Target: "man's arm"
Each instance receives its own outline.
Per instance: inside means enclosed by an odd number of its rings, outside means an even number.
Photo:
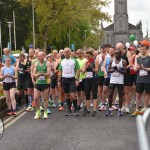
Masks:
[[[127,71],[127,65],[125,60],[123,60],[123,68],[119,68],[117,71],[122,74],[125,74]]]
[[[126,66],[128,70],[130,67],[132,67],[133,63],[132,65],[132,60],[131,53],[129,52],[127,52],[127,56],[129,64],[130,65]]]
[[[113,60],[111,60],[109,65],[108,68],[108,73],[112,73],[116,70],[113,68],[112,69],[112,64]]]

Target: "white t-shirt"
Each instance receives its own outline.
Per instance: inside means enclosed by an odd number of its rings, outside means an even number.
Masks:
[[[79,69],[79,65],[76,59],[70,58],[68,59],[63,59],[60,64],[59,69],[60,70],[62,71],[62,77],[68,78],[72,78],[75,77],[75,70]]]

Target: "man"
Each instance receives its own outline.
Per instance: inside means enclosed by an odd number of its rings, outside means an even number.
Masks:
[[[111,61],[109,66],[108,69],[108,73],[111,73],[109,89],[109,100],[108,98],[109,104],[109,109],[107,114],[106,112],[106,117],[109,117],[113,115],[112,110],[112,105],[114,92],[116,87],[117,87],[118,91],[119,99],[119,105],[118,116],[122,116],[123,114],[121,110],[122,109],[123,97],[124,81],[124,75],[126,72],[126,64],[125,59],[124,61],[121,57],[121,50],[116,50],[115,53],[115,59]]]
[[[85,64],[87,60],[88,59],[84,58],[84,53],[82,49],[78,49],[76,53],[76,54],[78,58],[77,60],[79,64],[80,68],[79,70],[80,72],[79,86],[76,88],[77,92],[78,107],[78,110],[81,111],[81,106],[80,108],[81,100],[83,100],[84,102],[85,98],[84,100],[85,96],[85,92],[84,94],[85,88],[85,80],[86,74],[83,74],[82,72]]]
[[[5,64],[5,59],[8,57],[12,58],[11,59],[11,65],[15,65],[16,61],[15,57],[11,54],[10,55],[10,50],[8,48],[4,48],[3,51],[4,51],[4,55],[2,59],[2,63]]]
[[[33,76],[36,78],[36,82],[34,90],[34,97],[36,110],[36,114],[34,118],[35,119],[39,119],[41,115],[40,108],[40,95],[43,98],[44,102],[44,114],[43,118],[46,119],[48,119],[47,108],[48,108],[49,92],[50,76],[50,70],[51,72],[50,63],[46,60],[44,58],[44,52],[42,51],[41,50],[38,54],[38,60],[35,64],[33,72]]]
[[[20,54],[19,59],[19,60],[16,65],[16,68],[18,72],[18,81],[17,85],[18,91],[18,95],[17,99],[18,105],[18,109],[20,109],[21,105],[22,95],[23,95],[22,91],[24,91],[26,106],[28,106],[28,101],[27,88],[26,84],[27,76],[27,71],[26,73],[27,68],[26,64],[27,60],[28,59],[26,59],[24,54]]]
[[[124,78],[124,94],[125,92],[124,101],[124,105],[122,109],[122,110],[128,114],[130,113],[129,106],[129,102],[131,101],[132,91],[132,85],[130,71],[130,67],[132,67],[132,63],[131,54],[129,51],[126,51],[125,47],[122,43],[118,43],[116,46],[116,50],[117,49],[121,50],[122,58],[122,59],[126,61],[127,65],[127,71]]]
[[[34,88],[32,87],[34,87],[31,76],[31,66],[32,62],[34,59],[34,50],[35,49],[31,48],[29,50],[29,56],[28,56],[26,64],[27,68],[26,73],[27,71],[27,78],[26,82],[28,97],[28,106],[26,110],[27,111],[32,111],[33,109],[32,105],[34,93]]]
[[[146,44],[145,42],[141,42],[140,50],[140,54],[138,58],[137,59],[137,63],[134,68],[135,72],[137,72],[136,89],[136,109],[134,113],[131,115],[134,117],[140,114],[143,115],[147,108],[148,108],[150,93],[150,56],[148,55],[148,51],[150,44],[148,43]],[[141,100],[142,95],[145,90],[144,104],[144,108],[140,111],[139,112],[139,107]]]
[[[65,96],[68,108],[68,114],[67,112],[66,116],[70,116],[72,114],[71,105],[72,104],[71,101],[73,102],[74,108],[74,112],[75,116],[78,116],[77,102],[76,95],[76,86],[80,85],[79,84],[79,65],[76,59],[71,58],[71,49],[69,48],[65,48],[64,51],[65,58],[62,60],[59,66],[58,84],[59,88],[61,85],[61,76],[62,78],[62,84],[65,94]],[[75,78],[76,75],[76,80]]]
[[[111,61],[113,61],[113,60],[115,56],[115,51],[113,47],[112,46],[109,50],[109,54],[106,55],[104,62],[104,79],[103,88],[102,105],[99,109],[99,111],[105,111],[107,109],[105,105],[106,100],[108,97],[109,86],[110,80],[110,76],[111,76],[108,72],[108,67]],[[112,109],[115,110],[117,109],[114,104],[113,106],[112,104]]]

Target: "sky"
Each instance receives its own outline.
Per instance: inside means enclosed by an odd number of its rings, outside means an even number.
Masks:
[[[150,0],[128,0],[128,12],[129,22],[135,25],[141,20],[142,22],[142,30],[145,37],[147,29],[148,27],[149,32],[149,37],[150,35]],[[114,0],[110,0],[111,2],[107,8],[103,8],[103,11],[108,12],[108,14],[112,16],[112,20],[113,20],[114,10]],[[108,26],[110,23],[105,22],[103,23],[104,27]]]

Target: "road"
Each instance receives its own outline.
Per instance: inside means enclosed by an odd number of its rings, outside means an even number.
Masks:
[[[116,112],[114,112],[114,116],[109,118],[105,118],[105,112],[98,112],[98,115],[94,117],[90,116],[83,116],[82,114],[78,117],[73,116],[67,117],[65,116],[65,112],[58,112],[56,108],[54,108],[51,115],[50,115],[48,120],[42,120],[44,119],[37,120],[33,120],[34,112],[26,113],[23,109],[20,113],[16,118],[12,117],[4,118],[5,125],[5,129],[3,137],[0,141],[0,150],[138,150],[138,143],[136,123],[136,119],[131,117],[131,115],[125,115],[122,117],[118,117]]]

